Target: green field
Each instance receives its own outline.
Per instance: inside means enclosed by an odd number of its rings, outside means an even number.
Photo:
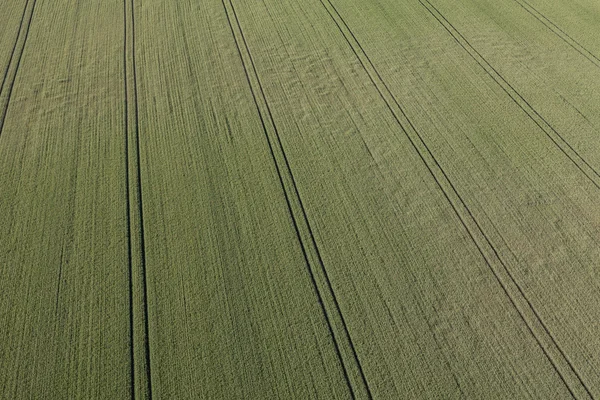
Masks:
[[[600,3],[596,0],[176,0],[6,0],[0,13],[0,399],[600,399]]]

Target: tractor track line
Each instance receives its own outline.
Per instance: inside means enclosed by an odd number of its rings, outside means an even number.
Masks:
[[[125,128],[125,142],[127,205],[128,250],[129,260],[130,341],[131,345],[130,355],[131,369],[131,389],[132,399],[142,396],[152,399],[152,382],[149,325],[149,310],[144,227],[141,169],[141,155],[139,135],[139,109],[137,83],[135,34],[135,5],[134,0],[124,0],[124,78],[125,102],[124,106]],[[141,296],[144,331],[143,335],[145,382],[145,396],[136,394],[135,319],[135,292],[134,277],[141,274]],[[136,245],[139,249],[139,254],[133,255],[133,235],[137,236]],[[138,232],[133,233],[132,222],[133,213]],[[132,140],[134,149],[130,149],[129,140]],[[138,271],[134,271],[134,264],[139,264]],[[130,158],[130,151],[135,157],[135,161]],[[133,180],[130,176],[130,168],[134,174]],[[131,187],[131,181],[135,181],[135,188]],[[133,108],[129,103],[132,96]]]
[[[596,56],[573,38],[571,36],[534,7],[524,0],[513,0],[541,23],[544,25],[557,36],[591,62],[597,67],[600,68],[600,58]]]
[[[436,7],[427,0],[419,1],[422,5],[444,28],[453,38],[488,74],[529,116],[579,169],[596,187],[600,188],[597,182],[593,179],[579,166],[544,128],[527,111],[493,75],[485,67],[466,47],[470,48],[499,76],[539,118],[590,168],[596,175],[600,176],[568,143],[502,76],[494,68],[441,13]],[[554,345],[589,397],[595,399],[590,390],[569,358],[553,336],[551,332],[537,312],[521,287],[509,271],[508,267],[500,260],[507,273],[518,289],[518,290],[531,309],[538,320],[547,336],[549,337]],[[467,47],[452,33],[453,29],[465,42]],[[422,2],[426,2],[436,11],[434,12]],[[450,28],[439,19],[440,16],[450,27]],[[565,377],[560,376],[566,384]],[[576,397],[570,389],[572,396]]]
[[[404,126],[374,80],[361,58],[335,17],[322,0],[319,0],[322,5],[346,41],[376,89],[394,118],[409,140],[411,144],[435,181],[454,211],[458,216],[467,232],[478,247],[477,243],[462,220],[457,210],[445,191],[427,162],[410,136],[407,132]],[[385,87],[388,92],[391,93],[379,73],[356,37],[331,1],[326,0],[335,13],[346,28],[371,66],[378,78]],[[442,352],[445,363],[455,383],[463,398],[467,397],[456,375],[450,366],[449,361]],[[409,123],[433,159],[431,151],[429,150],[412,124],[396,100],[394,96],[391,96],[401,112]],[[441,346],[429,322],[425,317],[429,330],[431,331],[433,339],[441,352]],[[439,168],[445,176],[445,173],[438,164]],[[422,312],[421,306],[418,306]],[[451,186],[450,181],[447,179]]]
[[[415,140],[410,136],[409,132],[371,74],[347,35],[331,13],[321,1],[347,41],[375,87],[398,123],[405,133],[417,153],[449,203],[494,276],[525,325],[561,379],[572,396],[577,398],[547,351],[525,317],[500,275],[492,265],[493,259],[498,262],[527,305],[549,338],[579,379],[579,375],[574,370],[570,362],[556,342],[530,302],[499,255],[497,250],[483,230],[451,181],[407,115],[377,70],[360,43],[331,1],[327,0],[330,5],[355,42],[381,84],[385,89],[386,93],[392,100],[404,118],[435,165],[431,166],[419,149]],[[491,256],[486,255],[486,251],[474,236],[481,237],[487,250],[492,252]],[[450,196],[457,198],[457,202],[461,209],[464,209],[467,215],[463,216]],[[451,189],[448,194],[441,182],[445,182]],[[474,225],[473,232],[468,226],[467,221]],[[439,178],[433,170],[438,169],[441,174]],[[589,389],[580,381],[589,395]]]
[[[1,109],[0,114],[0,136],[2,135],[3,129],[7,114],[17,75],[20,69],[21,62],[25,47],[29,37],[29,33],[35,10],[37,0],[28,0],[22,17],[27,19],[24,30],[22,29],[24,21],[22,18],[19,28],[19,32],[12,51],[9,63],[5,72],[1,88],[0,89],[0,105]],[[13,73],[10,75],[10,71],[15,52],[17,52],[16,64]],[[31,10],[29,14],[26,13],[27,7],[31,3]],[[18,44],[21,37],[23,37],[22,44],[19,48]],[[8,92],[5,97],[5,88],[7,88]],[[4,85],[8,82],[8,86]]]
[[[503,80],[542,121],[564,141],[567,146],[571,147],[553,127],[540,115],[529,104],[485,59],[466,39],[439,11],[436,7],[427,0],[419,1],[421,4],[444,28],[453,38],[487,73],[529,116],[561,150],[592,182],[596,186],[600,188],[596,182],[589,176],[582,169],[556,142],[540,124],[527,111],[510,93],[482,64],[453,33],[452,28],[465,41],[466,45],[470,48]],[[595,398],[564,351],[555,339],[551,332],[542,319],[533,305],[504,262],[500,257],[490,240],[486,236],[486,241],[488,241],[506,273],[517,289],[520,295],[525,301],[545,333],[566,363],[589,397],[593,399]],[[577,398],[571,388],[553,360],[523,316],[521,315],[524,321],[547,357],[567,387],[573,397]],[[422,2],[426,2],[436,11],[434,12]],[[585,164],[589,166],[586,161],[585,162],[573,148],[573,152],[578,155]],[[451,28],[451,29],[438,18],[441,17]],[[590,165],[590,169],[597,175],[597,173]]]
[[[326,306],[315,275],[307,247],[311,247],[315,253],[328,290],[328,294],[334,305],[334,314],[341,322],[343,329],[344,340],[350,349],[356,367],[360,376],[360,382],[367,398],[372,399],[372,395],[342,312],[325,267],[294,178],[284,148],[262,85],[232,1],[228,0],[231,10],[231,16],[224,0],[222,2],[227,18],[255,104],[276,170],[285,197],[288,210],[305,260],[312,284],[316,294],[331,336],[337,356],[341,365],[346,383],[353,399],[357,397],[348,371],[348,367],[344,361],[338,336],[333,328],[332,319]],[[302,237],[298,219],[295,215],[292,203],[292,195],[300,207],[301,215],[301,222],[306,226],[311,242],[307,245]],[[280,166],[275,153],[275,147],[270,137],[267,125],[271,126],[276,138],[277,144],[284,160],[284,166]],[[243,56],[243,52],[233,26],[235,20],[242,42],[253,72],[249,71]],[[282,169],[288,174],[294,194],[289,194],[283,176]],[[260,96],[255,93],[256,88],[252,82],[251,74],[256,80]],[[266,116],[259,103],[258,96],[263,100],[266,110]]]
[[[3,75],[2,83],[0,85],[0,95],[1,97],[4,87],[12,62],[18,44],[26,14],[29,3],[30,0],[26,0],[22,15],[17,32],[14,45],[13,46],[9,60],[6,66],[5,71]]]
[[[468,41],[441,13],[434,5],[427,0],[418,0],[421,4],[444,28],[451,36],[480,66],[528,116],[546,135],[575,166],[591,181],[593,185],[600,189],[600,173],[585,160],[551,124],[487,61]],[[422,1],[425,1],[431,8],[426,6]]]
[[[148,287],[147,280],[145,238],[145,231],[143,211],[143,206],[141,168],[141,154],[139,128],[139,110],[137,76],[137,68],[135,46],[135,17],[134,0],[131,0],[132,10],[132,41],[133,53],[132,51],[133,65],[132,71],[133,73],[135,106],[135,122],[136,142],[137,164],[137,189],[138,193],[140,226],[141,256],[143,271],[144,302],[145,304],[144,312],[145,320],[145,334],[147,342],[145,350],[146,360],[148,368],[148,387],[151,400],[152,398],[152,390],[150,352],[149,317]]]
[[[126,221],[126,225],[128,236],[128,269],[129,291],[129,312],[130,334],[129,340],[130,348],[130,391],[132,400],[136,400],[135,379],[134,324],[133,269],[132,244],[131,231],[131,205],[130,192],[129,161],[129,131],[128,127],[129,123],[128,101],[127,64],[127,55],[128,51],[127,40],[128,33],[127,28],[128,23],[127,0],[123,0],[123,6],[124,30],[123,63],[124,93],[124,147],[125,169],[126,212],[127,216]]]

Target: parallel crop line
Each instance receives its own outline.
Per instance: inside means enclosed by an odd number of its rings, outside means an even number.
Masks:
[[[7,65],[0,88],[0,137],[2,134],[4,125],[17,75],[19,70],[23,53],[29,36],[29,32],[33,17],[37,0],[27,0],[19,26],[19,30],[11,54],[8,65]],[[16,54],[16,63],[13,68],[13,60]],[[30,13],[26,12],[30,3],[31,4]],[[7,91],[7,94],[5,88],[8,82]],[[27,23],[23,26],[26,19]],[[12,68],[13,72],[9,73]],[[19,46],[19,42],[21,42],[21,46]]]
[[[559,37],[574,49],[591,62],[597,67],[600,68],[600,59],[578,42],[562,29],[543,14],[530,4],[524,0],[513,0],[556,35]]]
[[[152,399],[152,391],[149,326],[149,308],[146,263],[142,190],[140,146],[139,133],[139,115],[137,85],[135,33],[135,7],[134,0],[124,0],[124,87],[125,101],[124,105],[125,135],[126,188],[127,192],[126,203],[127,211],[128,246],[129,264],[130,338],[131,388],[132,400],[140,397]],[[137,286],[141,286],[142,315],[144,328],[143,336],[144,364],[141,369],[145,371],[145,393],[136,393],[136,364],[135,349],[136,325],[135,321],[136,307],[135,294]],[[133,235],[138,236],[135,245],[140,254],[134,254],[134,248]],[[134,280],[141,278],[141,285],[135,285]],[[132,222],[132,215],[137,228],[135,233]],[[130,149],[129,140],[133,140],[133,150]],[[133,173],[134,177],[130,180],[130,169]],[[130,111],[130,100],[134,103]]]
[[[320,0],[323,5],[340,30],[368,75],[370,79],[424,164],[449,203],[497,281],[529,331],[573,397],[576,397],[552,358],[524,314],[527,310],[534,315],[534,323],[540,324],[542,328],[551,341],[558,349],[571,367],[570,363],[548,330],[501,258],[497,250],[489,239],[457,190],[410,119],[377,70],[364,49],[341,15],[330,0],[326,0],[341,23],[347,29],[348,35],[322,0]],[[517,296],[511,294],[516,288]],[[503,279],[500,275],[507,275]],[[508,279],[508,286],[504,281]],[[501,268],[496,267],[499,263]],[[521,306],[517,305],[518,300]]]
[[[248,82],[276,170],[286,200],[287,206],[307,267],[308,272],[326,322],[352,398],[357,398],[355,391],[359,391],[368,398],[372,400],[372,395],[340,307],[324,264],[294,177],[269,105],[252,56],[232,1],[228,0],[230,12],[224,0],[222,0],[223,5],[228,21]],[[352,354],[352,362],[359,375],[358,382],[352,380],[342,353],[341,345],[337,341],[342,341]],[[339,320],[341,325],[342,335],[336,333],[333,324],[333,318]],[[325,294],[320,290],[317,280],[317,275],[326,282]],[[309,238],[309,244],[303,239],[301,232],[302,228],[308,232]],[[329,298],[333,306],[331,311],[327,309],[325,297]],[[278,160],[276,152],[280,153],[284,161],[282,166]],[[234,28],[234,24],[239,32],[240,40]],[[353,381],[360,387],[354,387]],[[248,64],[245,60],[244,54],[248,60]],[[316,258],[316,263],[310,260]],[[290,188],[292,193],[287,193]],[[317,268],[312,264],[318,264]]]
[[[494,68],[468,41],[439,11],[436,7],[427,0],[423,0],[430,6],[425,5],[422,0],[418,0],[421,4],[445,29],[452,37],[480,66],[501,88],[528,116],[575,166],[591,181],[593,185],[600,189],[600,173],[585,160],[551,124]]]

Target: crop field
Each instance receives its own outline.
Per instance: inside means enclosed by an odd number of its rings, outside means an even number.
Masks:
[[[600,399],[600,1],[590,0],[4,0],[0,8],[0,399]]]

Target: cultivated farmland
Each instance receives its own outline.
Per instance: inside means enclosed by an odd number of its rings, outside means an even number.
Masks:
[[[0,13],[0,399],[591,399],[600,398],[600,5],[596,0],[254,0],[86,0],[6,0]]]

